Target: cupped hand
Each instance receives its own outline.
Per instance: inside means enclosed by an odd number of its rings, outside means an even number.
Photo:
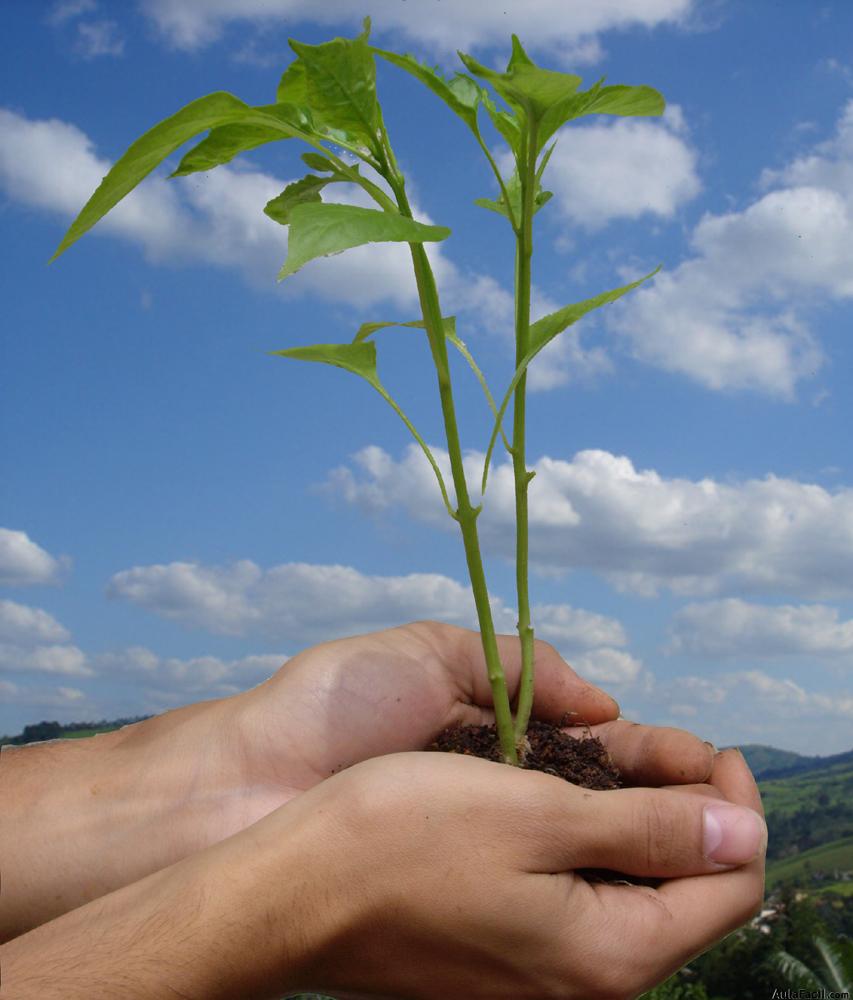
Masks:
[[[630,1000],[660,981],[748,919],[761,906],[766,833],[756,784],[737,750],[717,754],[708,786],[714,796],[685,788],[629,788],[610,791],[588,791],[549,775],[461,755],[403,752],[367,760],[327,779],[254,826],[247,852],[260,859],[268,884],[290,884],[275,875],[282,846],[299,856],[305,876],[284,904],[290,912],[311,915],[304,925],[308,959],[295,985],[346,1000],[387,997],[413,1000]],[[659,887],[589,882],[576,872],[590,868],[615,868],[631,875],[664,879]],[[281,935],[263,953],[274,962]]]
[[[241,803],[241,821],[232,820],[233,832],[336,773],[368,759],[394,753],[425,749],[445,727],[492,724],[495,717],[479,632],[435,622],[418,622],[376,633],[323,643],[298,654],[264,683],[237,698],[243,787],[252,791]],[[537,640],[535,647],[535,694],[531,718],[558,724],[571,721],[565,730],[579,736],[589,731],[600,738],[630,783],[656,786],[704,782],[711,770],[713,750],[698,738],[682,730],[641,726],[617,719],[619,708],[610,696],[578,676],[549,643]],[[511,703],[516,699],[520,675],[520,646],[517,636],[497,637]]]

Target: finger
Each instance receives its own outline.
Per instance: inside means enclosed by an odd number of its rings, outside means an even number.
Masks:
[[[592,730],[593,735],[600,739],[628,784],[655,787],[662,785],[705,782],[711,773],[715,750],[698,737],[684,730],[674,728],[645,726],[623,720],[616,720],[596,725]],[[586,735],[583,729],[565,731],[580,737]]]
[[[614,935],[637,955],[653,949],[660,960],[674,970],[745,922],[759,910],[763,899],[764,877],[764,849],[754,860],[740,867],[713,875],[676,878],[655,889],[636,889],[629,893],[616,886],[593,886],[605,910],[604,916]],[[736,750],[728,750],[716,755],[711,783],[731,802],[761,814],[760,794],[742,755]]]
[[[763,818],[753,809],[708,795],[659,789],[637,788],[592,792],[566,785],[562,788],[549,781],[549,795],[536,814],[537,830],[533,837],[533,853],[525,846],[538,871],[563,872],[580,868],[608,869],[642,877],[675,878],[717,872],[747,863],[762,853],[766,844],[766,828]]]
[[[550,644],[541,640],[534,640],[534,698],[531,717],[558,724],[569,711],[574,719],[592,724],[614,719],[619,715],[618,703],[603,691],[580,677]],[[485,706],[493,704],[480,633],[463,629],[453,629],[456,635],[446,637],[454,643],[455,660],[448,658],[448,665],[452,667],[456,662],[461,669],[459,679],[466,687],[466,692],[474,703]],[[512,703],[517,698],[521,671],[521,645],[518,636],[498,635],[496,639],[500,659],[504,669],[509,699]]]

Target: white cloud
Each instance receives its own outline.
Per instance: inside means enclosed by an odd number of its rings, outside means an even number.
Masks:
[[[610,685],[630,685],[639,678],[642,671],[642,662],[623,650],[603,648],[586,652],[570,659],[571,665],[580,675],[597,684]]]
[[[30,648],[26,646],[0,642],[0,671],[8,672],[60,674],[73,676],[88,677],[94,676],[94,671],[87,665],[86,658],[82,651],[75,646],[66,644],[37,645]]]
[[[77,25],[75,48],[77,52],[87,59],[91,59],[106,55],[119,56],[124,54],[125,40],[120,31],[116,22],[108,19],[101,19],[90,21],[82,22]]]
[[[145,566],[122,571],[110,579],[109,596],[126,599],[175,621],[223,634],[263,633],[301,645],[397,625],[420,617],[432,617],[456,623],[471,623],[474,604],[467,589],[440,574],[412,574],[401,577],[368,576],[346,566],[325,566],[296,563],[279,565],[266,570],[245,559],[226,567],[209,567],[191,563]]]
[[[735,588],[759,592],[803,594],[811,600],[853,595],[853,488],[829,490],[817,485],[770,475],[733,484],[663,477],[654,470],[637,470],[629,458],[598,450],[579,451],[571,462],[544,457],[532,465],[537,474],[530,487],[530,559],[536,568],[546,571],[594,570],[624,590],[651,596],[664,586],[679,594],[710,594]],[[353,455],[353,465],[332,470],[325,484],[328,490],[372,513],[398,509],[417,519],[451,531],[454,527],[444,511],[432,472],[418,447],[412,444],[399,462],[374,445]],[[485,550],[511,559],[514,554],[514,479],[510,463],[493,466],[479,526]],[[465,456],[466,473],[471,490],[480,482],[483,455],[472,452]],[[440,448],[432,449],[449,486],[449,460]]]
[[[35,673],[60,674],[84,677],[95,676],[82,651],[70,643],[71,636],[67,629],[48,613],[43,610],[7,600],[0,600],[0,672],[15,673]]]
[[[53,26],[59,26],[82,15],[94,12],[97,8],[96,0],[61,0],[55,3],[47,17],[47,22]]]
[[[23,586],[55,583],[59,579],[63,563],[52,556],[29,538],[25,532],[0,527],[0,586]]]
[[[67,642],[71,636],[66,629],[48,613],[40,609],[31,607],[7,600],[0,600],[0,641],[23,644],[54,643]]]
[[[299,646],[349,635],[365,633],[425,617],[476,628],[476,618],[470,589],[440,574],[412,574],[400,577],[370,576],[344,566],[285,564],[263,570],[246,560],[223,568],[184,563],[133,568],[114,575],[108,592],[182,624],[220,633],[270,635]],[[554,603],[531,608],[537,636],[550,641],[579,672],[593,680],[621,683],[637,678],[641,664],[622,648],[628,643],[622,626],[610,617]],[[161,661],[146,650],[129,650],[110,660],[97,659],[98,666],[146,676],[167,673],[173,681],[176,661]],[[208,658],[198,658],[178,672],[212,670],[211,681],[232,672],[235,665]],[[516,613],[495,596],[492,602],[496,630],[509,634],[515,631]],[[271,660],[267,656],[262,665],[266,670]]]
[[[291,30],[298,22],[359,28],[364,14],[373,16],[373,38],[393,34],[436,57],[455,59],[455,51],[497,45],[507,49],[511,31],[520,32],[524,45],[544,49],[563,63],[593,61],[602,56],[596,34],[609,30],[685,23],[692,9],[692,0],[576,0],[569,6],[559,0],[504,0],[498,17],[495,8],[478,0],[457,0],[437,17],[433,4],[391,4],[377,0],[364,0],[356,6],[349,0],[328,0],[320,6],[310,0],[284,0],[272,6],[265,0],[140,0],[140,6],[175,47],[196,49],[215,41],[229,23],[240,21],[272,26],[278,23]]]
[[[162,657],[143,647],[130,647],[125,649],[96,655],[93,659],[102,678],[129,680],[141,685],[146,693],[156,692],[158,701],[174,705],[199,697],[222,697],[239,692],[261,682],[273,674],[287,661],[288,657],[281,654],[255,654],[233,659],[223,659],[209,654],[190,658]]]
[[[596,118],[588,125],[585,119],[571,128],[571,133],[558,140],[544,177],[544,186],[554,193],[553,205],[565,219],[591,230],[597,230],[613,219],[637,219],[648,214],[669,220],[680,206],[697,195],[701,187],[696,170],[696,154],[678,133],[684,131],[680,108],[668,109],[662,121]]]
[[[823,604],[770,606],[757,605],[737,598],[691,604],[677,612],[672,624],[670,648],[672,652],[703,656],[760,658],[807,655],[811,658],[850,656],[853,652],[853,620],[840,621],[838,609]]]
[[[638,358],[669,371],[683,374],[712,389],[749,389],[792,399],[798,382],[814,375],[824,362],[824,355],[802,316],[804,308],[853,297],[853,276],[849,264],[849,248],[853,241],[853,104],[850,100],[840,116],[835,136],[779,171],[764,170],[759,183],[767,192],[743,209],[719,215],[705,214],[694,230],[691,241],[693,256],[608,313],[609,324],[623,334]]]

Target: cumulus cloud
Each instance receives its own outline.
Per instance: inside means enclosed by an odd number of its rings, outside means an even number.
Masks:
[[[689,604],[675,615],[671,628],[670,652],[702,656],[765,658],[783,656],[836,657],[850,657],[853,652],[853,620],[839,620],[839,609],[821,604],[768,606],[749,603],[737,597],[722,600]]]
[[[401,577],[368,576],[346,566],[326,566],[298,563],[284,564],[265,570],[247,559],[225,567],[211,567],[189,562],[137,567],[117,573],[110,581],[108,595],[125,599],[173,620],[223,634],[243,634],[259,632],[302,645],[395,625],[422,617],[432,617],[461,624],[472,622],[473,602],[468,590],[452,580],[438,574],[412,574]]]
[[[771,475],[732,484],[715,481],[667,478],[652,470],[637,470],[629,458],[600,450],[585,450],[566,461],[543,457],[532,466],[537,474],[530,487],[530,559],[542,571],[594,570],[623,590],[651,596],[664,587],[678,594],[710,594],[734,588],[756,592],[802,594],[812,600],[853,595],[853,489],[828,490],[817,485]],[[324,485],[329,491],[373,514],[399,508],[416,519],[451,530],[432,472],[417,446],[411,445],[399,461],[375,445],[354,454],[352,464],[332,470]],[[493,466],[479,524],[481,541],[487,551],[513,559],[514,479],[510,462]],[[470,485],[479,483],[484,456],[473,451],[465,456],[466,474]],[[449,457],[439,448],[432,449],[449,485]]]
[[[60,560],[52,556],[31,539],[25,532],[0,527],[0,586],[23,586],[56,583],[59,579],[64,560]]]
[[[0,600],[0,640],[19,643],[60,643],[70,640],[70,634],[58,621],[45,611],[8,600]]]
[[[232,659],[206,655],[188,658],[162,657],[144,647],[130,647],[125,649],[98,654],[92,660],[103,678],[127,680],[141,686],[145,692],[154,693],[158,702],[171,706],[202,697],[224,697],[247,689],[267,679],[287,661],[288,657],[282,654],[254,654]]]
[[[413,4],[389,4],[376,0],[365,0],[355,8],[349,0],[332,0],[321,5],[305,0],[287,0],[272,6],[264,0],[140,0],[141,7],[174,46],[193,50],[215,42],[230,23],[243,21],[266,26],[279,24],[287,28],[305,22],[326,25],[350,25],[358,31],[364,14],[373,17],[374,37],[397,36],[417,49],[457,64],[455,51],[497,45],[506,49],[510,32],[519,31],[526,46],[540,48],[564,62],[588,62],[598,60],[602,54],[597,35],[608,30],[685,23],[693,8],[692,0],[612,0],[605,4],[592,0],[577,0],[570,7],[558,0],[504,0],[499,17],[491,6],[472,0],[457,0],[437,17],[433,5]]]
[[[94,671],[87,665],[85,654],[75,646],[66,644],[37,645],[30,648],[25,646],[8,643],[0,643],[0,671],[9,672],[61,674],[84,677],[94,676]]]
[[[835,136],[780,170],[763,172],[760,181],[766,192],[743,209],[717,215],[706,213],[692,232],[691,256],[672,271],[660,274],[652,285],[636,292],[629,304],[619,304],[607,315],[611,326],[625,336],[635,356],[656,366],[685,375],[712,389],[748,389],[792,399],[798,382],[814,375],[824,362],[823,353],[802,315],[804,307],[853,297],[853,275],[849,266],[849,247],[853,241],[853,104],[851,100],[841,113]]]
[[[345,566],[286,564],[264,570],[247,560],[227,566],[213,567],[184,563],[138,567],[116,574],[110,582],[109,593],[185,625],[220,633],[269,635],[299,646],[395,626],[416,619],[431,618],[476,629],[476,616],[470,589],[440,574],[413,574],[397,577],[371,576]],[[606,616],[561,604],[534,606],[532,612],[538,636],[551,642],[580,673],[594,680],[623,683],[636,677],[642,665],[624,649],[628,640],[620,623]],[[146,651],[121,654],[140,675],[171,668]],[[498,632],[515,632],[516,613],[495,596],[491,604]]]
[[[86,677],[95,675],[82,651],[70,643],[70,633],[54,618],[43,610],[3,599],[0,603],[0,672],[61,674]]]
[[[584,120],[572,127],[570,138],[558,139],[545,176],[545,186],[554,193],[553,205],[564,218],[589,230],[598,230],[613,219],[636,219],[648,215],[670,220],[679,207],[696,196],[701,187],[696,168],[696,154],[680,134],[684,131],[682,116],[678,108],[669,109],[662,120],[593,118]]]

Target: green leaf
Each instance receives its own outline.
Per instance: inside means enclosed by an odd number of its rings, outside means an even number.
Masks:
[[[513,34],[513,53],[506,72],[502,73],[492,70],[462,52],[458,53],[464,64],[474,75],[487,80],[507,103],[526,114],[531,122],[538,122],[549,108],[573,95],[581,83],[581,78],[573,74],[543,69],[537,66],[526,56],[517,37]]]
[[[337,169],[335,164],[326,157],[319,153],[311,152],[302,153],[301,159],[312,169],[322,172],[329,172]]]
[[[592,113],[600,113],[630,116],[663,114],[665,103],[661,95],[651,87],[622,85],[603,87],[601,80],[587,92],[577,92],[582,80],[579,76],[544,69],[536,65],[525,52],[517,36],[513,35],[513,50],[505,73],[494,71],[460,51],[459,56],[471,73],[488,81],[499,95],[537,130],[537,153],[560,126],[570,120]],[[484,96],[483,101],[495,125],[516,153],[520,150],[521,125],[505,112],[498,111]]]
[[[537,136],[539,150],[557,129],[567,122],[591,114],[611,114],[621,116],[659,116],[665,109],[665,101],[661,94],[653,88],[644,85],[638,86],[617,85],[604,87],[602,77],[592,88],[568,98],[551,108],[542,118]]]
[[[367,41],[369,33],[369,18],[365,18],[364,31],[354,39],[336,38],[320,45],[310,45],[290,40],[290,45],[299,58],[299,63],[292,65],[284,75],[279,86],[279,94],[290,100],[304,92],[307,105],[320,123],[328,127],[339,129],[355,137],[371,151],[376,151],[378,143],[379,113],[375,83],[375,64]]]
[[[169,155],[189,139],[203,131],[239,122],[278,129],[282,138],[303,134],[293,123],[294,109],[288,106],[272,106],[252,108],[229,93],[218,92],[198,99],[155,126],[134,142],[109,171],[70,227],[50,260],[54,260],[93,226]]]
[[[247,151],[267,143],[285,138],[279,129],[256,125],[232,124],[213,129],[206,138],[184,155],[177,169],[169,177],[184,176],[195,172],[209,170],[230,161],[241,152]]]
[[[495,127],[505,140],[512,151],[518,155],[520,151],[522,130],[521,123],[517,115],[498,108],[487,92],[483,91],[482,101]]]
[[[409,54],[403,55],[373,47],[371,51],[414,76],[424,84],[438,96],[465,122],[475,135],[479,135],[477,111],[483,92],[481,87],[464,74],[457,73],[453,79],[448,81],[437,70],[419,62],[414,56]]]
[[[280,280],[294,273],[308,261],[371,242],[402,242],[417,243],[443,240],[452,233],[445,227],[427,225],[393,213],[342,204],[328,204],[320,202],[299,204],[292,209],[289,236],[288,257],[278,276]]]
[[[370,383],[400,417],[422,449],[436,476],[443,500],[450,516],[454,519],[458,519],[451,506],[444,481],[440,470],[431,451],[406,415],[382,384],[378,376],[376,361],[376,345],[370,341],[348,344],[324,344],[293,348],[272,352],[274,355],[308,361],[319,362],[342,368],[360,376]],[[392,324],[376,324],[377,327]]]
[[[374,386],[379,384],[376,366],[376,348],[374,343],[362,343],[358,344],[321,344],[294,348],[271,352],[275,355],[307,361],[320,362],[348,370],[364,378]]]
[[[482,492],[485,493],[490,460],[497,435],[501,427],[503,416],[515,389],[531,362],[542,349],[560,333],[593,310],[613,302],[635,289],[658,273],[662,269],[660,264],[656,269],[637,281],[603,293],[594,297],[562,308],[538,320],[529,329],[529,350],[517,367],[512,380],[500,406],[487,450],[482,480]]]
[[[321,200],[320,192],[327,184],[332,183],[333,178],[323,178],[312,175],[307,176],[287,186],[281,194],[268,202],[264,208],[264,212],[271,218],[283,225],[289,225],[291,220],[291,211],[296,205],[308,202],[317,202]]]
[[[501,214],[512,221],[513,217],[520,220],[522,212],[521,182],[517,167],[512,176],[505,184],[510,204],[510,211],[508,209],[502,193],[497,201],[486,199],[476,199],[474,203],[479,206]],[[541,166],[536,178],[536,191],[534,197],[534,215],[552,196],[552,192],[541,191],[539,185],[542,170]],[[550,154],[550,150],[543,160],[543,166]]]

